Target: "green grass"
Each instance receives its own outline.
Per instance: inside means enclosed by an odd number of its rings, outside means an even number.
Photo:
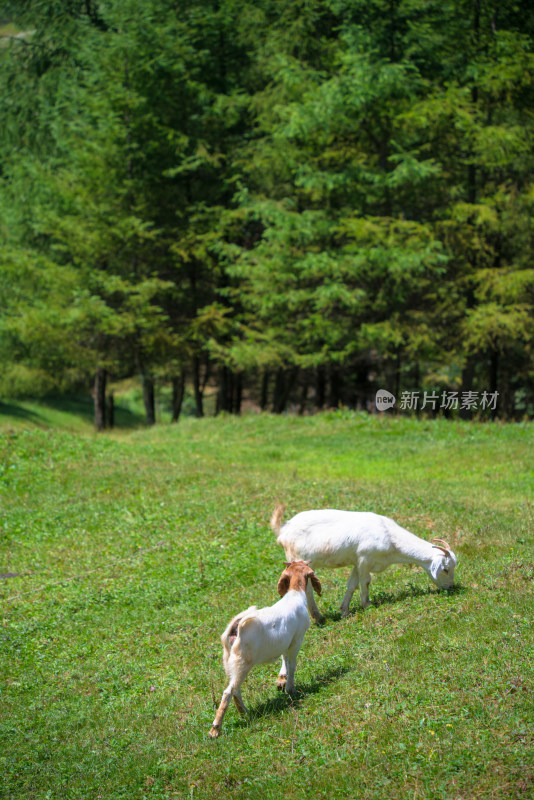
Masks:
[[[3,24],[0,24],[0,37],[6,37],[15,35],[19,32],[17,28],[11,23],[7,23]]]
[[[10,800],[70,798],[79,800],[345,797],[382,800],[401,798],[530,798],[534,792],[532,688],[534,543],[532,424],[504,425],[412,420],[335,412],[312,418],[257,416],[191,419],[150,429],[132,428],[96,436],[84,415],[43,406],[14,404],[4,410],[0,456],[0,573],[18,576],[0,579],[0,796]],[[286,502],[289,515],[313,506],[365,509],[387,514],[423,537],[440,536],[450,541],[459,558],[457,589],[439,594],[420,570],[398,566],[377,577],[371,585],[372,607],[363,613],[354,602],[350,618],[341,621],[338,609],[349,570],[320,572],[326,625],[310,627],[298,659],[296,702],[276,692],[277,664],[255,667],[242,691],[251,714],[244,720],[230,707],[218,742],[207,736],[224,684],[219,636],[231,616],[244,607],[274,603],[283,556],[267,523],[276,499]]]

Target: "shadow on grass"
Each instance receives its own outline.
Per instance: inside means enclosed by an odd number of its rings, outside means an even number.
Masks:
[[[144,415],[133,411],[118,404],[115,407],[115,428],[126,429],[142,428],[147,426],[146,419]]]
[[[45,421],[42,415],[18,405],[14,403],[8,403],[0,401],[0,416],[7,416],[30,421],[36,424],[41,424]]]
[[[61,412],[77,417],[89,425],[94,425],[94,404],[91,395],[65,395],[39,398],[36,402],[45,409]],[[15,402],[6,403],[0,402],[0,414],[26,420],[38,425],[54,425],[46,417],[46,413],[40,414],[33,410],[27,409]],[[146,424],[144,416],[120,405],[120,401],[116,401],[114,412],[114,428],[123,429],[130,429],[142,427]]]
[[[377,607],[395,604],[411,598],[417,598],[430,595],[435,595],[443,593],[449,596],[464,595],[468,591],[462,584],[456,584],[453,588],[446,590],[441,590],[436,587],[430,586],[424,588],[412,585],[396,593],[381,591],[375,591],[371,597],[371,605]],[[341,612],[338,610],[322,610],[325,622],[333,622],[341,620]],[[364,615],[365,611],[358,602],[353,602],[349,616]]]
[[[451,589],[443,590],[430,586],[423,588],[411,585],[397,593],[377,592],[372,601],[372,605],[378,607],[382,605],[391,605],[410,598],[416,598],[429,595],[446,594],[447,596],[462,595],[467,591],[462,585],[458,584]]]
[[[42,403],[50,408],[76,416],[82,419],[90,425],[94,424],[94,404],[93,399],[90,395],[84,396],[67,396],[44,398]],[[125,408],[121,407],[119,402],[116,401],[114,411],[114,428],[134,428],[142,426],[144,422],[143,416],[135,413]]]
[[[313,681],[305,684],[297,684],[295,695],[292,697],[285,692],[280,691],[263,702],[249,708],[247,715],[235,721],[233,728],[247,728],[257,719],[276,715],[281,713],[289,707],[298,709],[303,699],[310,695],[317,694],[326,686],[338,680],[352,669],[348,667],[341,667],[329,670],[323,674],[317,675]]]
[[[63,396],[54,396],[42,398],[39,402],[44,406],[56,411],[63,412],[80,418],[89,423],[93,422],[94,408],[94,404],[91,396],[75,395],[67,395]]]
[[[324,621],[320,622],[315,621],[315,625],[318,627],[322,627],[328,622],[334,622],[342,620],[341,613],[339,610],[334,611],[330,610],[322,610]],[[354,613],[357,613],[357,609],[355,609]]]

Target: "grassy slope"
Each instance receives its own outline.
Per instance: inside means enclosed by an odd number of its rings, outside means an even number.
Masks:
[[[533,507],[532,424],[508,426],[413,421],[335,413],[313,418],[219,418],[98,437],[80,424],[76,431],[39,428],[11,420],[0,441],[0,573],[19,573],[19,577],[0,580],[1,618],[0,796],[14,798],[234,798],[527,798],[534,793],[532,690]],[[419,535],[448,538],[459,557],[459,587],[451,594],[436,593],[422,571],[398,566],[377,577],[371,587],[372,608],[340,621],[338,611],[348,571],[322,572],[326,626],[311,626],[300,654],[297,675],[300,696],[294,704],[275,691],[276,664],[255,668],[242,693],[252,713],[243,721],[231,707],[219,742],[208,741],[207,733],[224,685],[219,636],[230,616],[248,604],[272,604],[283,558],[267,522],[276,498],[286,501],[289,514],[311,507],[370,509],[390,515]]]

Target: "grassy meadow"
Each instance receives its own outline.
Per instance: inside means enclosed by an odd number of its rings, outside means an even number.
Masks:
[[[534,424],[464,423],[333,412],[312,417],[224,416],[144,429],[131,411],[123,414],[121,427],[110,434],[94,435],[83,409],[12,403],[0,407],[0,796],[6,800],[196,800],[217,798],[357,798],[361,800],[530,798],[534,796],[533,632],[534,528]],[[284,558],[267,523],[278,498],[287,505],[287,517],[310,507],[335,507],[384,513],[423,537],[448,539],[458,557],[457,588],[440,594],[420,569],[397,566],[375,578],[370,588],[372,607],[363,613],[354,599],[350,618],[340,620],[339,608],[349,570],[322,571],[324,626],[312,624],[299,655],[297,674],[298,697],[293,701],[276,690],[277,663],[254,668],[242,690],[251,714],[242,719],[231,705],[219,741],[210,741],[208,732],[224,686],[219,636],[232,615],[248,606],[273,604]]]

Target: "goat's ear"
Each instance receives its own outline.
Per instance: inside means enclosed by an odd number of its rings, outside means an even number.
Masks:
[[[311,582],[313,588],[318,595],[321,596],[322,592],[322,590],[321,583],[313,571],[310,577]]]
[[[281,576],[278,583],[277,589],[280,596],[282,597],[288,592],[290,583],[290,575],[285,570]]]
[[[434,581],[436,581],[444,566],[444,560],[443,555],[437,555],[431,563],[430,568],[430,573]]]

